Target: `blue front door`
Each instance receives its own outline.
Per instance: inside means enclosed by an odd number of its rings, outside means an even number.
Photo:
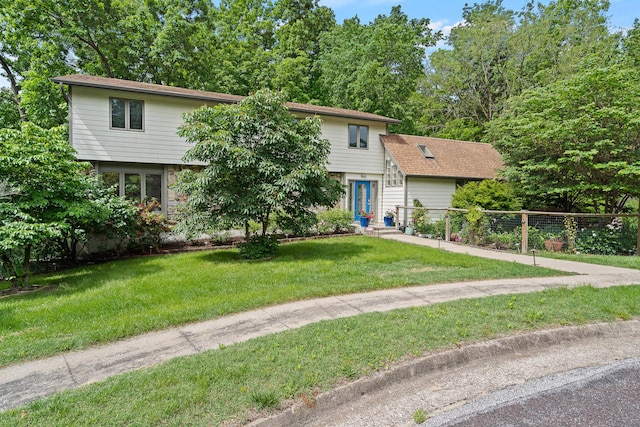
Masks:
[[[359,220],[361,216],[360,214],[362,211],[367,212],[371,212],[371,186],[369,181],[356,181],[355,184],[354,205],[355,219]]]

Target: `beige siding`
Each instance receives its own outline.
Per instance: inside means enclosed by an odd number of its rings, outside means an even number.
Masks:
[[[413,199],[418,199],[423,205],[429,209],[442,208],[450,207],[452,196],[456,188],[456,183],[455,179],[432,178],[416,178],[410,177],[408,180],[408,190],[407,205],[413,205]],[[435,219],[440,218],[443,212],[434,210],[430,212],[430,216]]]
[[[383,204],[381,212],[384,215],[388,209],[389,210],[395,211],[395,206],[405,206],[404,194],[405,196],[404,187],[385,187],[383,190]]]
[[[182,114],[194,110],[202,105],[201,101],[121,91],[75,86],[72,90],[73,101],[71,116],[71,128],[72,144],[78,153],[78,157],[83,160],[164,164],[182,164],[182,156],[191,145],[177,135],[178,128],[183,124]],[[331,172],[349,172],[361,174],[381,174],[384,166],[384,151],[378,135],[387,133],[385,123],[346,119],[330,116],[323,117],[322,134],[332,145],[328,167]],[[110,116],[109,97],[144,101],[144,131],[110,129],[109,122]],[[364,125],[369,126],[369,149],[352,149],[348,147],[348,124]]]
[[[74,87],[72,94],[73,98],[71,124],[72,144],[77,151],[79,159],[88,160],[167,164],[181,164],[183,155],[190,146],[177,134],[178,127],[182,124],[182,113],[194,110],[201,105],[198,101],[110,90]],[[110,129],[109,121],[110,117],[109,104],[109,97],[139,100],[144,101],[144,131]]]
[[[328,169],[332,172],[344,172],[364,174],[379,174],[383,172],[384,164],[384,150],[379,138],[381,134],[386,134],[386,126],[384,123],[372,122],[331,117],[323,117],[322,131],[323,137],[329,140],[331,144],[331,151],[329,157]],[[348,143],[348,124],[369,126],[369,130],[368,149],[349,148]]]

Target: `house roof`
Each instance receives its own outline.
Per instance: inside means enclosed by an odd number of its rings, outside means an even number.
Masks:
[[[221,103],[239,103],[246,97],[234,95],[155,84],[80,74],[55,77],[52,81],[73,86],[81,86],[141,93],[184,98]],[[346,109],[290,102],[286,104],[290,111],[304,113],[358,119],[397,124],[400,120],[395,119],[375,114]]]
[[[491,179],[497,176],[496,171],[503,167],[501,156],[490,144],[426,137],[395,134],[380,136],[385,147],[396,161],[406,176],[442,177],[480,179]],[[424,146],[425,151],[419,146]]]

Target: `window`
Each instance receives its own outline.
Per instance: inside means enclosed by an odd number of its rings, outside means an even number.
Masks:
[[[349,148],[360,148],[364,149],[368,148],[368,126],[349,125]]]
[[[111,121],[110,126],[115,129],[138,130],[144,130],[143,123],[144,102],[137,100],[128,100],[117,98],[110,98]]]
[[[106,187],[112,187],[116,195],[121,196],[136,203],[156,199],[162,206],[162,174],[156,173],[141,173],[119,172],[109,172],[101,172],[102,179]]]
[[[431,151],[424,145],[417,145],[417,146],[420,150],[424,156],[424,157],[429,159],[431,158],[435,158]]]
[[[386,161],[386,187],[392,187],[403,186],[403,174],[395,163],[388,158]]]

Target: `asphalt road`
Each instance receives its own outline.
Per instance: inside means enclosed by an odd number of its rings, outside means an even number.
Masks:
[[[593,368],[584,368],[549,376],[495,392],[484,398],[479,399],[460,408],[433,418],[423,425],[427,427],[443,426],[450,427],[550,426],[603,427],[629,427],[640,426],[640,357]]]

